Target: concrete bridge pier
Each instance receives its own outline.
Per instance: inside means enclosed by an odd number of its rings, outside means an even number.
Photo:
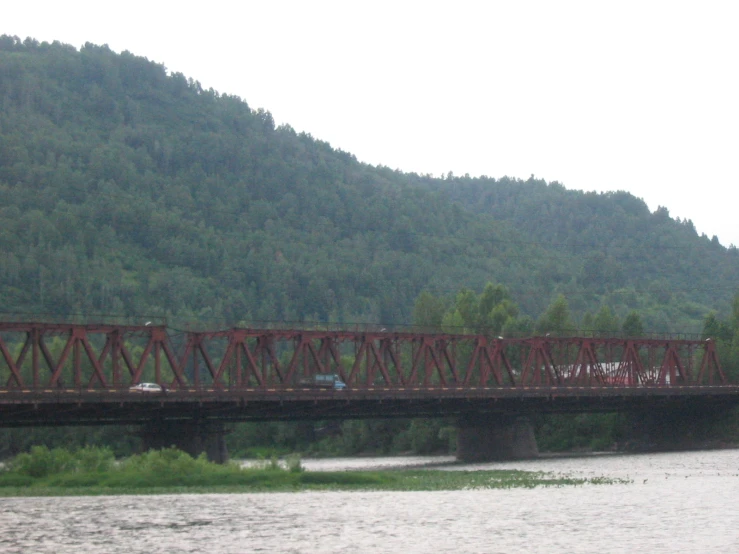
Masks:
[[[458,421],[457,434],[457,460],[464,462],[477,462],[511,460],[532,459],[538,457],[538,448],[531,423],[528,418],[516,415],[484,414],[474,414],[461,417]]]
[[[161,422],[146,424],[141,432],[144,450],[159,449],[174,447],[196,457],[204,452],[209,460],[216,463],[225,463],[228,459],[224,427],[222,423],[193,423],[171,422]]]

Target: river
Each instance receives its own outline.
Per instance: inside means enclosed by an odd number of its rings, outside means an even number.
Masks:
[[[598,455],[546,458],[532,461],[467,465],[451,464],[451,458],[405,458],[304,460],[304,466],[310,470],[369,469],[427,465],[451,470],[511,468],[560,473],[586,477],[603,476],[631,479],[630,484],[572,486],[552,488],[434,492],[312,492],[292,493],[35,498],[0,498],[0,553],[114,554],[283,552],[288,553],[516,553],[616,553],[632,551],[647,553],[739,553],[739,450],[641,455]]]

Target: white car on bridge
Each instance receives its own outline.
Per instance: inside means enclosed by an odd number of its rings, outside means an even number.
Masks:
[[[139,383],[129,388],[129,392],[132,392],[162,394],[166,392],[166,389],[160,385],[156,383]]]

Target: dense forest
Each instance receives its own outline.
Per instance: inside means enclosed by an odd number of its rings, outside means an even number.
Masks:
[[[88,44],[81,49],[3,36],[0,40],[0,243],[2,254],[0,305],[5,313],[155,315],[213,326],[271,320],[408,324],[419,293],[453,297],[463,286],[479,292],[489,280],[507,286],[524,314],[537,318],[560,293],[566,297],[577,321],[607,304],[619,318],[636,309],[650,331],[700,332],[703,318],[712,310],[727,316],[739,266],[737,251],[698,235],[690,222],[673,220],[664,208],[650,214],[644,202],[627,193],[585,193],[537,180],[418,176],[360,163],[351,155],[286,125],[277,128],[268,110],[253,109],[239,98],[204,89],[197,82],[138,56]]]
[[[413,324],[466,332],[493,330],[524,334],[557,327],[561,331],[712,333],[720,336],[727,359],[733,360],[737,311],[732,305],[739,273],[739,253],[716,239],[698,235],[691,222],[673,219],[664,207],[651,212],[643,201],[626,192],[586,193],[531,177],[527,179],[417,175],[359,163],[354,156],[287,125],[277,126],[268,110],[251,108],[244,99],[202,87],[198,82],[137,55],[91,44],[81,48],[2,35],[0,47],[0,318],[143,319],[163,317],[171,324],[213,328],[274,322],[400,326]],[[440,447],[448,438],[443,424],[385,422],[389,438],[377,450],[412,448],[419,452]],[[283,424],[281,444],[299,444]],[[423,444],[424,428],[432,439]]]

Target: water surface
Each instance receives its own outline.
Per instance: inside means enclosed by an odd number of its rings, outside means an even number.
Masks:
[[[305,460],[304,466],[314,470],[440,465],[450,470],[511,468],[572,474],[576,476],[629,477],[631,484],[551,488],[433,492],[312,492],[290,493],[37,498],[0,498],[0,553],[116,553],[273,552],[312,553],[365,552],[509,553],[513,552],[576,553],[641,551],[646,552],[739,552],[739,450],[643,455],[611,455],[552,458],[523,462],[465,465],[452,464],[450,458],[405,458]]]

